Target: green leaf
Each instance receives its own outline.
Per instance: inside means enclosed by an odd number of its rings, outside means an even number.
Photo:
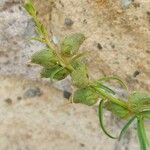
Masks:
[[[112,76],[110,77],[104,77],[97,80],[98,81],[106,81],[115,80],[119,82],[120,84],[121,85],[126,89],[128,90],[127,85],[122,81],[123,80],[116,76]]]
[[[120,141],[121,139],[125,134],[127,130],[133,121],[135,120],[136,116],[133,116],[124,126],[120,133],[119,138]]]
[[[40,28],[42,33],[45,35],[49,35],[48,34],[47,30],[43,24],[41,24]]]
[[[109,137],[113,139],[117,139],[117,137],[115,137],[109,134],[105,128],[104,126],[103,119],[104,114],[103,113],[103,104],[104,100],[101,100],[100,104],[99,105],[99,118],[100,126],[105,134]]]
[[[134,108],[134,111],[139,112],[143,111],[143,109],[149,109],[150,107],[150,95],[146,93],[135,91],[131,93],[128,99],[130,105],[133,110]]]
[[[32,63],[38,64],[42,66],[47,68],[50,67],[54,66],[57,62],[57,60],[53,52],[53,50],[46,48],[48,49],[44,49],[33,54],[31,60]]]
[[[150,119],[150,110],[147,110],[140,113],[142,114],[144,118],[146,118]]]
[[[48,68],[43,68],[42,72],[41,73],[41,77],[53,79],[52,80],[54,79],[57,80],[61,80],[65,78],[69,73],[69,71],[68,70],[64,68],[59,65],[55,65],[55,66]]]
[[[142,117],[140,116],[138,116],[137,121],[137,128],[138,136],[140,144],[141,150],[147,150],[147,137],[145,131],[144,122]]]
[[[76,62],[74,65],[73,63],[74,71],[72,71],[71,76],[72,80],[74,85],[81,88],[82,87],[86,87],[88,85],[89,81],[88,74],[87,70],[86,65],[81,62]]]
[[[126,109],[128,109],[128,105],[126,101],[124,101],[121,99],[116,97],[111,94],[108,93],[102,89],[100,89],[100,88],[96,86],[91,84],[91,85],[100,95],[103,99],[106,99],[112,102],[113,103],[118,105]]]
[[[75,91],[73,95],[73,102],[76,103],[80,103],[85,104],[89,106],[93,105],[94,104],[98,101],[99,97],[99,94],[96,92],[95,91],[92,87],[88,86],[84,88],[80,88]]]
[[[32,40],[37,41],[43,43],[45,43],[45,40],[41,39],[43,38],[38,37],[34,37],[29,40]]]
[[[88,52],[82,52],[80,53],[79,53],[73,56],[71,62],[73,62],[77,60],[79,60],[84,57],[88,55],[90,53]]]
[[[35,15],[36,17],[36,11],[31,0],[28,0],[27,3],[25,3],[24,7],[29,14],[34,17]]]
[[[99,82],[96,82],[95,85],[96,87],[102,89],[109,94],[115,95],[115,92],[111,89],[103,84]]]
[[[36,24],[36,31],[38,34],[44,36],[42,37],[47,36],[48,36],[48,32],[44,25],[37,19],[35,20],[34,20]]]
[[[84,41],[85,40],[85,36],[83,34],[79,33],[74,33],[76,34],[71,34],[73,35],[68,36],[62,41],[60,47],[61,45],[61,51],[63,55],[71,56],[75,54],[76,54],[79,49],[81,45]]]
[[[24,7],[28,13],[32,16],[34,21],[36,25],[36,31],[40,36],[45,37],[43,36],[48,36],[48,31],[47,30],[40,20],[38,19],[36,10],[33,4],[32,0],[28,0],[27,3],[25,3]]]

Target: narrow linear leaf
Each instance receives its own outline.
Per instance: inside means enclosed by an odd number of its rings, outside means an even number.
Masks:
[[[115,80],[119,82],[121,86],[122,85],[128,92],[128,88],[126,84],[126,83],[123,82],[121,78],[120,80],[120,78],[116,76],[111,76],[113,77],[104,77],[99,79],[98,81],[104,81]]]
[[[144,118],[146,118],[150,119],[150,110],[145,110],[147,111],[143,111],[142,114]]]
[[[99,82],[95,83],[98,85],[96,85],[97,87],[102,89],[110,94],[116,95],[115,94],[115,92],[113,90]]]
[[[95,85],[91,86],[99,93],[102,98],[103,96],[103,99],[107,99],[113,103],[114,103],[126,109],[128,109],[127,102],[123,101],[122,99],[116,98],[116,97],[112,95],[107,93],[99,88],[98,89]]]
[[[101,100],[100,104],[99,105],[99,118],[100,126],[105,134],[109,137],[113,139],[117,139],[117,137],[115,137],[109,134],[105,128],[104,126],[103,119],[104,114],[103,113],[103,104],[104,100]]]
[[[141,117],[143,116],[138,116],[137,119],[137,128],[138,136],[140,144],[140,146],[141,150],[147,150],[147,139],[145,131],[144,122],[143,118]]]
[[[42,43],[46,43],[45,42],[42,38],[38,37],[40,38],[36,37],[38,38],[34,37],[29,40],[32,40],[37,41]]]
[[[119,138],[120,141],[121,139],[124,135],[125,135],[127,130],[133,121],[135,120],[136,116],[133,116],[124,126],[120,133]]]
[[[73,56],[71,61],[73,62],[77,60],[78,59],[83,58],[83,57],[88,55],[90,53],[88,52],[83,52],[81,53],[80,53],[76,55]]]
[[[146,134],[146,130],[144,124],[144,119],[142,115],[141,116],[141,125],[142,131],[144,138],[145,141],[148,146],[149,144],[149,142]]]

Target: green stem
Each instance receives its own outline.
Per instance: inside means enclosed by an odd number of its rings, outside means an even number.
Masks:
[[[137,128],[138,136],[140,144],[141,150],[147,150],[148,138],[147,140],[146,131],[145,130],[143,117],[140,115],[138,116],[137,117]]]
[[[73,71],[73,67],[70,65],[66,65],[66,64],[63,58],[62,58],[57,50],[59,48],[57,48],[50,42],[48,32],[46,31],[47,34],[40,33],[42,34],[39,33],[40,36],[42,36],[42,40],[43,38],[45,44],[53,51],[56,56],[58,60],[60,65],[65,68],[69,70],[71,73]],[[42,24],[44,26],[38,18],[37,15],[36,15],[32,16],[32,17],[34,21],[37,26],[37,28],[41,28],[40,27]],[[46,29],[45,26],[44,29]]]
[[[61,64],[61,66],[67,69],[71,72],[73,71],[73,69],[71,65],[66,65],[66,64],[60,55],[56,50],[57,49],[53,48],[51,42],[50,42],[48,37],[44,37],[46,42],[47,46],[52,49],[56,49],[54,50],[53,51],[58,59],[60,64]]]
[[[94,86],[92,86],[96,91],[100,93],[103,97],[109,100],[114,103],[119,105],[129,110],[130,111],[131,111],[128,106],[128,103],[118,98],[116,98],[108,94],[104,91]]]

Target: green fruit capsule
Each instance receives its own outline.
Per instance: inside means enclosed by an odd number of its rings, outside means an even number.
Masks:
[[[37,64],[41,65],[42,66],[47,68],[53,66],[57,63],[57,60],[54,54],[53,55],[53,51],[50,49],[44,49],[42,50],[37,52],[32,55],[31,62]]]
[[[62,41],[60,47],[61,45],[61,52],[62,54],[67,56],[71,56],[75,54],[76,54],[76,53],[79,49],[81,45],[84,41],[85,40],[85,36],[84,35],[80,33],[78,33],[68,36]]]
[[[94,104],[98,101],[99,97],[99,94],[97,93],[96,92],[93,88],[88,86],[89,87],[81,88],[79,89],[74,92],[73,98],[73,102],[76,103],[80,103],[85,104],[89,106],[93,105]]]
[[[71,74],[72,80],[74,85],[81,88],[82,87],[83,87],[87,86],[89,82],[87,69],[85,64],[81,63],[82,62],[77,62],[74,66],[74,70]]]
[[[150,94],[140,92],[136,91],[132,93],[131,93],[128,100],[129,100],[130,107],[136,111],[138,112],[143,110],[144,109],[149,109],[150,107]]]
[[[113,113],[120,118],[127,118],[129,115],[130,114],[128,110],[119,105],[116,104],[109,101],[105,102],[105,103],[104,107]]]
[[[42,72],[41,73],[41,77],[45,78],[49,78],[57,80],[61,80],[65,78],[69,73],[69,71],[68,70],[64,68],[59,65],[55,65],[55,66],[48,68],[43,68]]]

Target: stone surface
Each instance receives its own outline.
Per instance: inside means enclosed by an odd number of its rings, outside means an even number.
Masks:
[[[72,26],[74,22],[73,21],[71,18],[65,18],[64,24],[67,26]]]
[[[0,150],[16,150],[20,149],[25,150],[69,150],[71,149],[76,150],[80,150],[84,149],[89,150],[96,150],[103,149],[107,150],[114,149],[115,145],[115,141],[108,138],[99,130],[98,119],[95,109],[88,107],[84,105],[80,105],[71,104],[63,98],[63,93],[53,88],[52,86],[46,85],[36,81],[34,82],[18,76],[16,77],[8,77],[0,76],[0,140]],[[43,92],[43,95],[39,97],[29,97],[25,99],[23,98],[18,101],[17,96],[23,97],[25,88],[26,90],[33,85],[40,87]],[[5,99],[9,96],[11,100],[11,105],[6,103]]]
[[[102,131],[99,127],[97,112],[96,106],[90,107],[80,104],[72,104],[63,98],[63,92],[56,89],[48,84],[42,83],[39,81],[32,81],[20,76],[0,76],[0,140],[0,150],[19,150],[17,149],[25,150],[48,150],[46,149],[53,150],[84,150],[115,150],[138,149],[137,139],[134,128],[131,128],[126,136],[125,140],[124,140],[119,143],[115,140],[113,140],[104,135]],[[109,113],[104,114],[106,118],[105,120],[107,128],[111,128],[115,135],[120,131],[121,125],[119,120],[115,120]],[[44,93],[39,97],[31,97],[25,98],[23,97],[25,89],[27,89],[33,85],[40,88]],[[147,128],[150,132],[150,127],[147,123]],[[18,97],[22,97],[23,98],[18,100]],[[5,102],[7,98],[9,101]]]
[[[25,91],[24,96],[26,98],[35,97],[43,95],[42,94],[42,92],[39,87],[33,87],[29,88]]]

